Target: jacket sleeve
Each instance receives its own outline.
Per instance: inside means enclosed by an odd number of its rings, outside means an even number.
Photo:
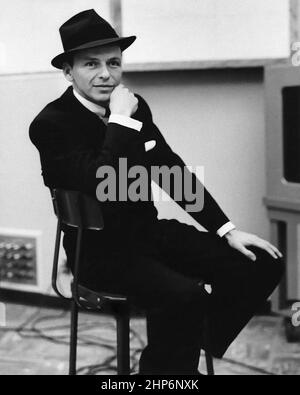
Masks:
[[[144,106],[147,106],[147,127],[150,135],[152,135],[156,142],[156,145],[154,149],[148,152],[148,159],[152,166],[167,166],[169,170],[174,166],[181,170],[181,174],[190,179],[189,187],[193,188],[193,191],[201,191],[203,197],[199,198],[202,202],[200,210],[194,211],[186,208],[191,206],[191,201],[186,199],[185,186],[184,179],[182,179],[180,192],[178,195],[178,187],[174,181],[174,177],[170,177],[170,183],[164,183],[162,177],[152,180],[155,182],[182,208],[186,211],[201,225],[205,227],[208,231],[215,232],[225,224],[230,221],[229,219],[209,192],[199,180],[193,172],[189,171],[182,159],[172,150],[157,127],[153,122],[151,111],[148,105],[144,102]]]
[[[142,149],[140,141],[139,132],[115,123],[108,124],[103,144],[99,147],[87,148],[83,146],[73,145],[68,144],[66,135],[73,132],[67,129],[68,127],[62,128],[59,122],[40,119],[42,120],[36,120],[31,124],[29,134],[31,140],[39,151],[42,165],[42,172],[45,184],[51,188],[57,187],[73,190],[78,190],[89,194],[95,196],[97,186],[101,180],[96,178],[97,170],[102,166],[111,166],[117,171],[120,157],[127,157],[133,146]]]

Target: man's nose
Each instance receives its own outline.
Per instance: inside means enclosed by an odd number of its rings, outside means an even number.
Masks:
[[[109,71],[106,65],[102,66],[100,71],[99,72],[98,77],[101,79],[105,79],[103,80],[109,79],[110,75]]]

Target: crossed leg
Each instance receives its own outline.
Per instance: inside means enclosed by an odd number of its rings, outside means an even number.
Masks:
[[[231,248],[226,241],[213,234],[199,231],[193,227],[181,223],[175,220],[162,220],[159,224],[159,246],[164,263],[171,269],[190,279],[196,280],[203,279],[212,285],[212,293],[207,300],[205,314],[208,319],[208,331],[210,343],[206,345],[215,357],[221,358],[233,341],[253,316],[257,310],[268,298],[279,283],[284,269],[284,265],[281,259],[276,260],[265,251],[256,247],[249,248],[258,256],[256,262],[251,261],[241,253]],[[149,342],[159,344],[163,348],[168,346],[171,350],[171,342],[176,348],[176,336],[173,336],[175,325],[168,315],[169,310],[154,314],[148,313],[148,334]],[[189,306],[183,313],[191,319],[181,316],[182,312],[178,309],[177,320],[177,326],[184,335],[185,344],[193,344],[196,350],[203,340],[197,332],[199,326],[188,325],[193,320],[202,323],[203,309],[196,297],[192,297]],[[181,327],[185,321],[184,328]]]

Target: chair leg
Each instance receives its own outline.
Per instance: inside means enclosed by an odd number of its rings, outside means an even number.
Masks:
[[[203,339],[204,343],[206,346],[205,355],[207,371],[207,375],[210,376],[214,376],[215,374],[214,370],[213,357],[211,353],[209,351],[211,347],[210,346],[210,337],[208,321],[207,315],[203,322]]]
[[[74,300],[72,300],[71,303],[71,327],[70,344],[69,365],[69,375],[76,375],[76,369],[77,347],[77,341],[78,319],[78,306]]]
[[[116,315],[117,327],[117,375],[130,375],[130,318],[129,313],[127,309],[123,310]]]
[[[214,370],[213,359],[212,355],[208,352],[206,350],[205,355],[206,360],[207,372],[208,376],[214,376],[215,374]]]

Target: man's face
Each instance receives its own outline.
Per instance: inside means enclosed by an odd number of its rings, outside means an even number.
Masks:
[[[122,73],[122,54],[121,49],[117,46],[112,46],[108,47],[96,47],[80,51],[74,55],[73,67],[64,66],[64,72],[68,80],[72,82],[75,90],[87,99],[97,104],[107,104],[114,89],[117,86],[121,83]]]

